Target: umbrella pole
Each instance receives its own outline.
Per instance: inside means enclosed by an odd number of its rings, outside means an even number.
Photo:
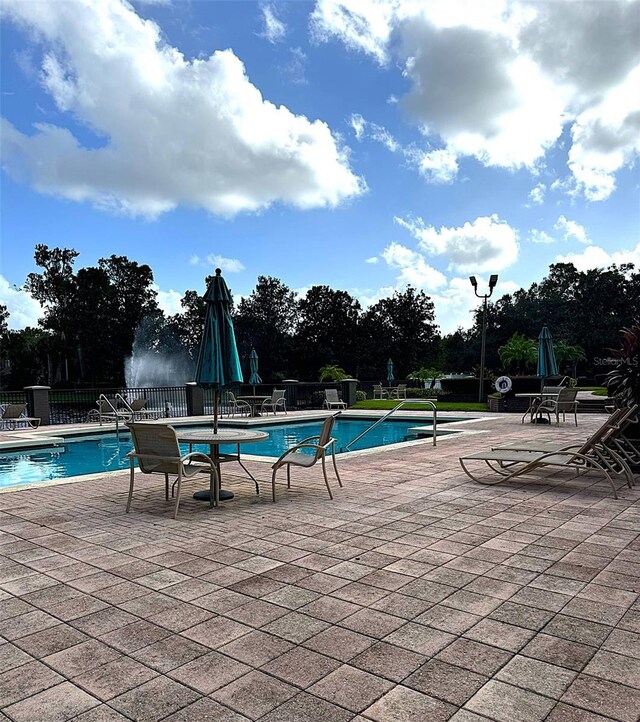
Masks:
[[[217,433],[218,429],[218,416],[219,396],[219,392],[217,388],[214,391],[214,433]]]

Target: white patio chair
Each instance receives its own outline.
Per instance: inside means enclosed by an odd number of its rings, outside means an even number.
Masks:
[[[235,416],[236,412],[241,415],[248,414],[250,417],[252,413],[252,408],[250,404],[244,401],[236,399],[235,395],[231,391],[227,391],[227,405],[230,410],[232,416]]]
[[[285,390],[275,390],[274,388],[271,398],[264,400],[260,409],[261,414],[272,410],[275,416],[277,410],[283,410],[287,414]]]
[[[24,414],[28,404],[22,403],[17,404],[7,404],[4,409],[0,418],[0,428],[12,430],[16,430],[19,423],[24,423],[31,428],[36,428],[40,425],[41,419],[37,417],[29,417]]]
[[[283,466],[287,466],[287,488],[290,488],[290,469],[292,465],[309,468],[315,465],[317,461],[321,460],[324,479],[330,499],[333,499],[326,471],[326,455],[330,452],[336,477],[341,488],[343,486],[338,472],[335,456],[335,444],[336,440],[331,434],[335,420],[341,411],[325,419],[319,435],[308,437],[286,451],[272,466],[272,500],[276,502],[275,485],[277,471]],[[302,449],[312,449],[314,453],[305,453]]]
[[[346,409],[347,407],[347,403],[339,399],[338,393],[336,389],[325,389],[325,398],[323,402],[323,407],[329,410],[333,408]]]
[[[199,452],[192,452],[182,456],[175,430],[170,426],[164,424],[143,422],[126,424],[130,431],[134,449],[128,455],[130,462],[130,481],[126,512],[130,512],[134,486],[134,461],[137,460],[140,472],[144,474],[163,474],[165,478],[165,499],[169,501],[169,475],[176,475],[177,479],[172,486],[172,497],[175,489],[175,502],[173,518],[177,518],[181,492],[181,486],[183,478],[191,478],[200,471],[208,472],[210,479],[210,506],[218,506],[219,494],[219,476],[213,460],[208,456]]]

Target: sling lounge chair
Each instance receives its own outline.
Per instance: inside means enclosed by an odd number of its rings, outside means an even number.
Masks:
[[[317,461],[321,460],[324,479],[330,499],[333,499],[327,475],[326,464],[326,455],[330,452],[336,477],[341,488],[342,484],[338,471],[335,456],[335,446],[336,438],[330,437],[336,417],[342,412],[339,412],[325,419],[319,435],[308,437],[286,451],[272,466],[272,494],[273,502],[276,502],[275,485],[277,471],[283,466],[287,466],[287,488],[290,488],[290,469],[292,465],[309,468],[315,465]],[[314,453],[306,453],[303,449],[310,449]]]
[[[387,390],[382,387],[382,384],[373,384],[373,399],[381,399],[379,400],[385,399],[389,397]]]
[[[323,407],[329,410],[333,408],[346,409],[347,405],[344,401],[340,400],[336,389],[325,389],[325,398],[323,402]]]
[[[573,471],[575,477],[590,471],[600,472],[611,485],[615,499],[618,494],[611,474],[623,474],[629,487],[633,486],[633,476],[627,463],[618,452],[603,444],[612,430],[603,424],[583,445],[567,446],[563,448],[551,447],[537,449],[529,447],[496,449],[464,456],[459,459],[462,468],[469,477],[478,483],[493,484],[534,474],[538,471],[553,467]],[[471,461],[483,461],[493,473],[487,477],[478,477],[477,473],[472,473],[467,467]]]
[[[565,422],[567,412],[574,413],[575,424],[577,427],[577,414],[578,402],[576,398],[578,389],[574,388],[561,388],[556,398],[544,398],[537,408],[537,414],[546,413],[548,416],[555,415],[556,419],[556,425],[559,425],[560,414],[561,414]]]
[[[244,401],[236,399],[235,395],[231,391],[227,391],[227,406],[232,416],[235,416],[236,412],[241,415],[248,414],[250,417],[252,414],[252,408],[250,404]]]
[[[210,482],[210,506],[218,506],[219,494],[219,477],[213,460],[208,456],[199,452],[193,452],[183,455],[180,449],[176,433],[172,427],[164,424],[148,423],[127,423],[135,449],[128,454],[130,462],[130,481],[126,512],[130,512],[134,486],[134,460],[138,462],[140,472],[144,474],[163,474],[165,478],[165,499],[169,501],[169,474],[178,476],[171,488],[173,497],[175,490],[175,502],[173,518],[177,518],[180,500],[182,480],[203,471],[209,474]]]
[[[0,428],[11,430],[17,429],[19,424],[25,423],[28,427],[35,429],[40,425],[41,419],[36,417],[30,417],[23,415],[27,408],[27,404],[7,404],[0,418]]]
[[[125,410],[130,412],[132,421],[138,421],[148,419],[154,420],[159,418],[162,413],[160,410],[154,409],[147,409],[148,399],[144,398],[136,398],[126,405]]]

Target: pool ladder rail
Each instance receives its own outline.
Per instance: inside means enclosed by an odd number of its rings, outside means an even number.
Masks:
[[[430,407],[433,413],[432,422],[432,438],[433,446],[436,446],[437,426],[437,409],[436,405],[433,401],[421,399],[404,399],[398,403],[395,407],[388,411],[384,416],[377,420],[360,434],[345,446],[341,448],[341,451],[351,451],[351,447],[368,433],[390,417],[394,413],[402,408],[406,404],[420,404]]]

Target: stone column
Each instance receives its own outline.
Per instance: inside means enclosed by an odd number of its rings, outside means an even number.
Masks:
[[[194,382],[187,382],[185,386],[187,409],[187,416],[204,416],[204,394],[203,389]]]
[[[29,386],[24,388],[26,393],[28,416],[36,418],[40,418],[40,425],[50,425],[50,407],[49,396],[50,386]]]
[[[353,406],[356,402],[357,379],[343,379],[341,382],[341,399],[347,404],[347,408]]]

